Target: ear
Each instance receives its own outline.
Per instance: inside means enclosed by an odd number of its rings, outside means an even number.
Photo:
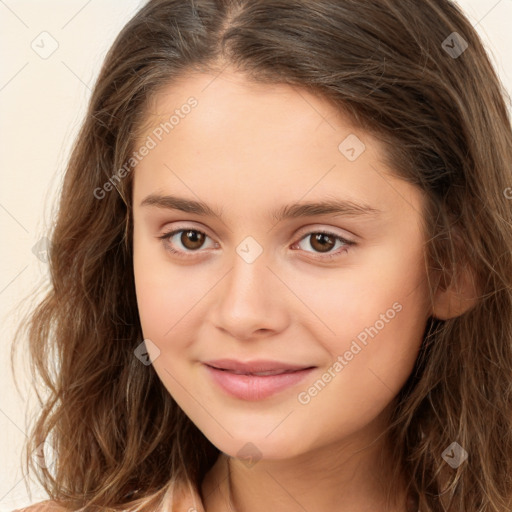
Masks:
[[[474,273],[469,265],[460,265],[458,274],[454,275],[448,285],[440,285],[434,295],[432,314],[436,319],[445,320],[457,317],[461,315],[477,304],[479,295]]]

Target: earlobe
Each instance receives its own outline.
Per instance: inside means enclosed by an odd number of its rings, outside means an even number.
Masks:
[[[432,314],[436,319],[442,320],[446,320],[457,317],[469,310],[477,304],[478,300],[478,288],[475,282],[474,274],[469,266],[465,266],[460,274],[452,279],[451,283],[446,287],[439,287],[434,296],[434,300]]]

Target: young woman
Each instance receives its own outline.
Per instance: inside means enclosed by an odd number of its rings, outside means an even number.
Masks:
[[[445,0],[314,0],[150,0],[122,30],[106,58],[69,163],[50,250],[52,289],[28,321],[29,357],[49,390],[27,446],[26,464],[35,470],[51,499],[27,510],[244,511],[506,512],[512,507],[512,134],[504,90],[473,27],[453,2]],[[46,466],[33,463],[35,451],[55,454]]]

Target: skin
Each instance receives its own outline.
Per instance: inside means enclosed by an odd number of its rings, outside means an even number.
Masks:
[[[360,512],[373,510],[405,512],[405,499],[392,509],[384,508],[384,494],[390,484],[401,490],[401,482],[387,482],[389,449],[379,437],[388,423],[394,399],[411,372],[421,343],[425,324],[434,307],[428,299],[421,220],[424,197],[420,190],[395,176],[383,163],[384,148],[373,137],[357,128],[321,98],[285,85],[254,85],[229,68],[219,76],[195,73],[168,87],[152,101],[139,143],[143,142],[156,126],[194,95],[198,103],[136,166],[133,185],[134,269],[138,305],[144,337],[160,349],[151,353],[154,367],[167,390],[208,439],[231,459],[233,503],[239,512],[321,510]],[[212,382],[201,361],[225,357],[246,360],[264,358],[317,367],[309,379],[270,398],[251,402],[228,396]],[[377,216],[320,215],[274,222],[271,211],[285,204],[336,198],[363,202],[381,211]],[[298,395],[320,378],[366,327],[372,326],[397,302],[402,308],[307,405],[299,402]],[[140,204],[148,195],[157,193],[203,201],[222,211],[222,219]],[[343,252],[339,241],[329,251],[337,256],[328,262],[313,238],[320,228],[357,243]],[[198,230],[208,235],[197,249],[179,234],[166,243],[157,237],[176,228]],[[355,134],[367,147],[354,162],[349,160],[337,147],[349,134]],[[264,251],[249,265],[235,250],[247,236],[253,237]],[[224,484],[206,497],[206,512],[226,510]],[[251,466],[236,455],[249,441],[261,452],[261,459]],[[189,255],[188,259],[168,252],[169,246]]]

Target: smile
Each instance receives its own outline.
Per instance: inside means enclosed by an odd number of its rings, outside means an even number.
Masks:
[[[282,369],[278,369],[256,372],[250,372],[239,370],[230,370],[217,368],[204,364],[204,366],[213,382],[224,392],[236,398],[249,401],[256,401],[265,399],[278,393],[295,386],[313,371],[314,367],[295,369],[296,370]]]

